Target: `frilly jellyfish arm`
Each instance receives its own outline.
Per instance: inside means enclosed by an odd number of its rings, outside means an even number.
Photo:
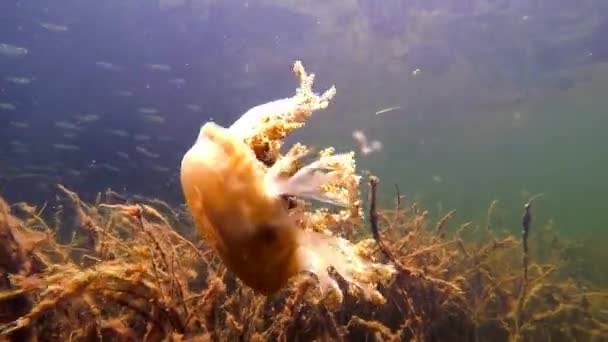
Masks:
[[[291,114],[294,110],[296,106],[296,102],[294,98],[283,99],[277,100],[253,107],[246,112],[235,122],[228,128],[234,136],[243,139],[253,136],[257,131],[259,126],[264,118],[277,118]]]

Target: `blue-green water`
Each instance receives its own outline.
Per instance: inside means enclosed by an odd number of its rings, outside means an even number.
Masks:
[[[485,222],[488,207],[493,200],[499,200],[495,214],[502,229],[518,230],[522,206],[532,195],[543,193],[538,203],[538,224],[544,224],[551,220],[561,231],[576,236],[604,235],[608,220],[603,199],[608,189],[608,182],[602,179],[608,170],[608,159],[603,157],[606,141],[605,132],[608,122],[607,101],[602,91],[608,86],[608,69],[602,64],[586,70],[579,70],[579,76],[593,74],[589,79],[566,90],[559,89],[535,98],[524,98],[494,107],[472,105],[469,109],[448,108],[396,111],[374,116],[374,112],[379,106],[357,100],[347,105],[355,112],[348,112],[349,122],[328,127],[327,121],[343,115],[336,104],[326,121],[320,116],[308,126],[307,132],[322,132],[323,142],[329,143],[337,135],[340,142],[350,138],[350,130],[360,127],[371,137],[382,140],[384,147],[381,153],[361,157],[359,166],[381,176],[385,203],[389,206],[395,193],[394,183],[399,184],[402,194],[412,199],[422,201],[432,214],[440,216],[455,208],[459,220]],[[390,102],[390,93],[399,93],[399,88],[393,88],[373,98],[375,103],[383,103],[377,98],[385,98],[388,105],[401,102]],[[423,104],[433,104],[433,88],[424,90]],[[343,102],[349,91],[338,92],[338,96]],[[469,97],[475,98],[474,88]]]
[[[370,340],[375,339],[458,340],[606,340],[607,302],[608,176],[608,0],[134,0],[4,0],[0,2],[0,200],[0,222],[0,305],[0,336],[28,324],[40,339],[74,338],[107,340],[122,338],[227,340],[322,339]],[[291,66],[300,59],[308,72],[316,73],[315,90],[322,92],[335,83],[338,92],[327,109],[315,112],[305,127],[286,140],[319,149],[334,145],[337,152],[355,151],[358,171],[380,176],[380,207],[393,208],[398,188],[407,205],[416,202],[429,213],[428,225],[421,229],[419,212],[405,210],[379,219],[381,234],[376,234],[379,262],[391,262],[399,270],[391,283],[377,288],[387,294],[384,306],[348,294],[339,312],[329,312],[326,307],[302,305],[304,286],[291,287],[277,296],[257,297],[220,259],[229,255],[247,264],[258,250],[269,260],[300,255],[300,240],[275,249],[276,236],[300,236],[298,232],[271,234],[275,230],[294,228],[267,222],[243,222],[245,215],[225,225],[223,212],[200,231],[222,230],[219,241],[199,241],[189,220],[179,179],[180,161],[195,140],[201,125],[211,120],[226,128],[253,106],[293,96],[298,83]],[[150,208],[100,206],[97,200],[110,203],[149,203],[169,218],[161,223]],[[533,203],[530,234],[521,234],[523,203],[540,194]],[[255,229],[265,241],[230,250],[242,227],[249,243]],[[56,230],[62,246],[57,245],[35,210]],[[444,228],[435,222],[454,209],[455,213]],[[216,244],[222,246],[221,258],[206,257]],[[475,222],[462,234],[448,234],[470,221]],[[70,190],[92,206],[84,211]],[[64,263],[54,267],[40,266],[46,261]],[[116,196],[98,195],[110,187]],[[297,260],[318,267],[319,260]],[[285,259],[271,265],[296,265]],[[334,244],[310,246],[322,251]]]
[[[608,125],[606,90],[608,83],[606,36],[608,24],[608,7],[602,1],[454,1],[416,2],[393,0],[380,4],[365,0],[321,3],[288,1],[278,4],[271,1],[130,1],[3,2],[0,7],[2,53],[0,57],[1,151],[3,194],[12,200],[47,201],[55,193],[54,183],[61,182],[91,197],[105,188],[162,197],[175,203],[182,200],[176,177],[180,158],[192,142],[201,123],[213,119],[226,126],[253,105],[292,95],[296,82],[289,69],[293,61],[301,58],[308,69],[319,75],[316,85],[320,91],[335,82],[339,94],[328,110],[315,116],[293,139],[321,147],[331,144],[339,149],[359,149],[351,134],[360,129],[369,139],[382,142],[382,150],[358,156],[360,169],[368,169],[381,177],[384,204],[392,205],[396,183],[407,198],[421,201],[435,217],[456,208],[458,221],[485,221],[489,204],[498,199],[494,221],[500,229],[518,230],[522,204],[533,194],[544,193],[537,207],[538,225],[553,220],[561,231],[576,236],[603,236],[608,220],[604,198],[608,187],[605,129]],[[391,107],[400,108],[379,114],[375,112]]]

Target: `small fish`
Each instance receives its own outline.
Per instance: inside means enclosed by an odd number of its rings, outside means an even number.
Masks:
[[[201,106],[194,104],[187,104],[186,107],[188,109],[195,112],[200,112],[202,110]]]
[[[170,169],[164,166],[160,165],[153,165],[151,168],[156,171],[159,172],[165,173],[170,171]]]
[[[181,88],[186,85],[186,80],[182,78],[176,78],[168,81],[171,84],[178,88]]]
[[[17,140],[14,140],[10,141],[10,143],[11,146],[20,147],[27,147],[25,146],[27,145],[22,142]]]
[[[378,115],[389,112],[401,109],[401,106],[393,106],[395,107],[391,107],[379,110],[380,111],[375,112],[375,115]]]
[[[68,169],[64,172],[66,172],[66,174],[72,177],[78,177],[82,175],[82,172],[74,169]]]
[[[11,152],[19,154],[27,154],[31,151],[26,147],[13,147],[11,150]]]
[[[9,103],[0,103],[0,110],[10,111],[14,111],[16,108],[17,107],[13,104]]]
[[[15,127],[20,128],[28,128],[30,126],[29,123],[20,121],[12,121],[11,124],[12,125]]]
[[[115,95],[125,97],[130,97],[134,95],[135,94],[131,91],[125,90],[118,90],[114,92]]]
[[[101,163],[96,165],[98,166],[96,167],[103,169],[114,172],[119,173],[121,170],[119,168],[107,163]]]
[[[145,156],[151,158],[156,158],[160,157],[160,155],[152,152],[141,146],[137,146],[135,149],[136,151]]]
[[[172,70],[171,66],[164,64],[147,64],[146,63],[145,68],[152,71],[165,72],[169,72]]]
[[[75,115],[74,118],[81,123],[84,122],[84,123],[88,123],[96,121],[100,119],[100,116],[95,114],[85,114],[83,115]]]
[[[129,133],[127,131],[118,129],[106,129],[106,132],[112,135],[118,136],[121,137],[128,137],[129,135]]]
[[[62,129],[70,130],[74,130],[78,131],[83,129],[79,126],[73,123],[68,122],[64,121],[58,121],[54,123],[55,126]]]
[[[56,149],[61,150],[76,151],[80,150],[80,147],[76,146],[77,145],[59,143],[52,144],[52,146]]]
[[[143,114],[155,114],[159,113],[159,110],[155,108],[149,107],[140,107],[142,108],[138,108],[138,111]]]
[[[7,82],[19,85],[26,85],[31,83],[32,79],[24,77],[8,76],[3,79]]]
[[[133,139],[137,141],[147,141],[151,140],[151,137],[147,135],[139,134],[135,134],[134,136],[133,134]]]
[[[129,154],[125,152],[119,151],[116,152],[116,153],[119,157],[123,159],[127,160],[131,159],[129,157]]]
[[[165,122],[165,118],[159,115],[149,114],[144,114],[143,116],[147,121],[155,123],[163,123]]]
[[[42,22],[40,23],[41,27],[42,27],[50,31],[55,32],[66,32],[68,31],[68,27],[64,25],[55,24],[47,22]]]
[[[0,55],[2,55],[10,57],[17,57],[26,55],[29,52],[28,49],[21,47],[4,43],[0,43]]]
[[[122,67],[115,65],[109,62],[103,61],[99,61],[94,64],[98,67],[98,68],[109,71],[117,71],[122,70]]]
[[[174,139],[173,137],[167,136],[158,136],[157,139],[158,141],[165,142],[173,141]]]

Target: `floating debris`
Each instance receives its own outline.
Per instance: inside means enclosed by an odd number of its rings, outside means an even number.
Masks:
[[[439,175],[433,175],[432,178],[433,182],[438,183],[442,183],[444,181],[443,177],[442,177]]]
[[[522,113],[518,111],[516,111],[513,113],[513,117],[515,121],[517,121],[521,120],[522,116]]]
[[[4,43],[0,43],[0,55],[3,55],[9,57],[16,57],[23,56],[27,54],[28,54],[28,49],[21,47]]]
[[[395,107],[391,107],[379,110],[380,111],[375,112],[375,115],[378,115],[393,111],[395,111],[401,109],[401,106],[393,106]]]
[[[512,122],[513,127],[520,127],[524,126],[527,122],[528,120],[528,116],[526,113],[518,111],[514,111],[513,113],[513,117]]]
[[[369,142],[364,132],[360,130],[357,130],[352,133],[353,138],[356,140],[359,145],[359,150],[363,155],[367,155],[373,152],[382,150],[382,144],[380,141],[376,140]]]

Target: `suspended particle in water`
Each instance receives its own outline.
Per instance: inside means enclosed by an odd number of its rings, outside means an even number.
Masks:
[[[382,143],[376,140],[369,142],[367,137],[365,135],[362,130],[357,130],[352,133],[353,138],[357,141],[360,151],[363,155],[368,155],[376,151],[380,151],[382,148]]]

